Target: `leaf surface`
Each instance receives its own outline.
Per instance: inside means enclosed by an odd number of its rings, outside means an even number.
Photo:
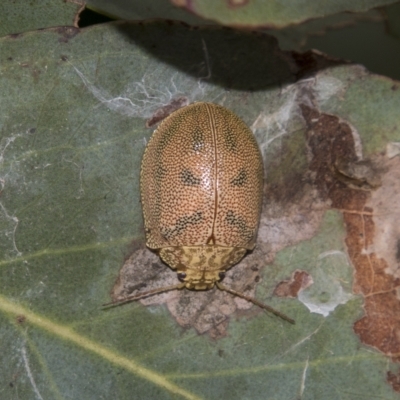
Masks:
[[[0,40],[1,93],[9,93],[2,100],[0,151],[0,323],[1,347],[0,374],[5,378],[0,397],[25,399],[40,398],[129,399],[136,398],[239,399],[247,398],[312,399],[398,398],[385,378],[389,368],[397,372],[377,343],[369,340],[360,329],[355,334],[353,324],[363,316],[364,290],[353,286],[353,271],[357,270],[357,283],[365,288],[365,271],[353,256],[359,254],[348,216],[363,213],[350,212],[346,199],[372,201],[376,175],[380,180],[377,187],[388,188],[385,180],[397,159],[396,144],[399,140],[398,110],[400,103],[398,83],[367,73],[362,67],[330,62],[313,54],[302,57],[280,52],[269,36],[215,29],[190,29],[180,24],[158,22],[143,24],[112,23],[85,29],[63,28],[26,33],[14,39],[7,37]],[[297,320],[293,326],[223,292],[170,292],[145,304],[136,303],[105,310],[100,305],[108,301],[116,280],[131,258],[140,254],[148,261],[153,260],[145,248],[139,189],[140,160],[152,130],[145,123],[156,111],[182,95],[192,101],[210,101],[222,104],[238,114],[253,130],[262,149],[266,171],[265,203],[256,250],[230,271],[227,282],[254,293],[256,297]],[[272,295],[279,284],[289,281],[295,270],[306,271],[314,283],[292,297]],[[363,158],[371,158],[370,176],[353,174],[350,169],[358,161],[349,157],[361,149]],[[138,281],[152,287],[170,270],[153,259],[160,273],[151,280],[139,268]],[[398,216],[398,208],[386,206],[380,215]],[[389,145],[392,156],[376,161],[373,156],[383,154]],[[394,250],[384,255],[377,246],[374,251],[387,260]],[[360,343],[360,339],[381,350],[382,354]],[[335,145],[327,152],[325,136]],[[328,176],[336,191],[326,185]],[[364,187],[353,189],[362,180]]]
[[[289,25],[298,24],[307,20],[324,17],[343,12],[364,12],[376,7],[380,7],[396,2],[391,0],[355,0],[351,2],[344,0],[322,2],[318,2],[310,0],[306,1],[286,0],[273,0],[269,1],[255,0],[171,0],[172,3],[182,7],[196,15],[219,23],[224,25],[238,27],[251,27],[282,28]]]
[[[57,26],[74,25],[75,18],[77,14],[83,6],[83,3],[78,0],[56,1],[50,0],[37,0],[29,1],[21,0],[2,0],[0,4],[0,36],[12,34],[17,34],[33,30]]]

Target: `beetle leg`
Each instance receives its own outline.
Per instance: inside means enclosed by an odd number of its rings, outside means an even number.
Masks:
[[[133,295],[128,296],[124,298],[112,301],[113,302],[106,303],[101,306],[106,307],[112,307],[141,299],[150,296],[173,290],[179,290],[185,287],[185,283],[184,282],[176,285],[167,286],[159,288]]]
[[[260,307],[289,322],[292,324],[295,324],[295,321],[289,317],[275,309],[261,302],[254,298],[241,293],[227,287],[218,282],[215,282],[216,286],[221,290],[225,291],[234,295],[242,298]]]

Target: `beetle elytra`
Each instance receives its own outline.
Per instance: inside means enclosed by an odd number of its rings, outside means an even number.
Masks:
[[[157,252],[163,261],[176,271],[180,283],[125,297],[107,305],[117,305],[167,291],[178,289],[208,290],[216,286],[220,289],[245,299],[292,323],[292,319],[253,298],[240,293],[221,284],[225,271],[235,265],[255,246],[261,211],[264,179],[262,156],[253,134],[241,119],[224,107],[210,103],[198,102],[182,108],[169,115],[154,132],[145,150],[141,168],[141,194],[147,247]]]

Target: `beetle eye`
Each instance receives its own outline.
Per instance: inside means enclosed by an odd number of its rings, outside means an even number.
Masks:
[[[184,280],[186,277],[187,276],[186,273],[182,272],[181,272],[177,274],[178,280],[182,282],[184,282]]]
[[[225,272],[219,272],[219,277],[221,281],[225,278]]]

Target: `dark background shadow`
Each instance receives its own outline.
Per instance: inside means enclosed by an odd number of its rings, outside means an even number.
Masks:
[[[159,20],[144,22],[115,22],[121,32],[131,41],[162,62],[172,65],[177,69],[196,78],[201,78],[209,82],[224,88],[243,91],[260,91],[292,82],[315,71],[338,63],[338,61],[333,61],[312,53],[307,53],[302,55],[291,52],[284,52],[279,49],[276,39],[265,34],[252,32],[239,31],[228,28],[210,27],[191,27],[181,22],[163,21]]]

